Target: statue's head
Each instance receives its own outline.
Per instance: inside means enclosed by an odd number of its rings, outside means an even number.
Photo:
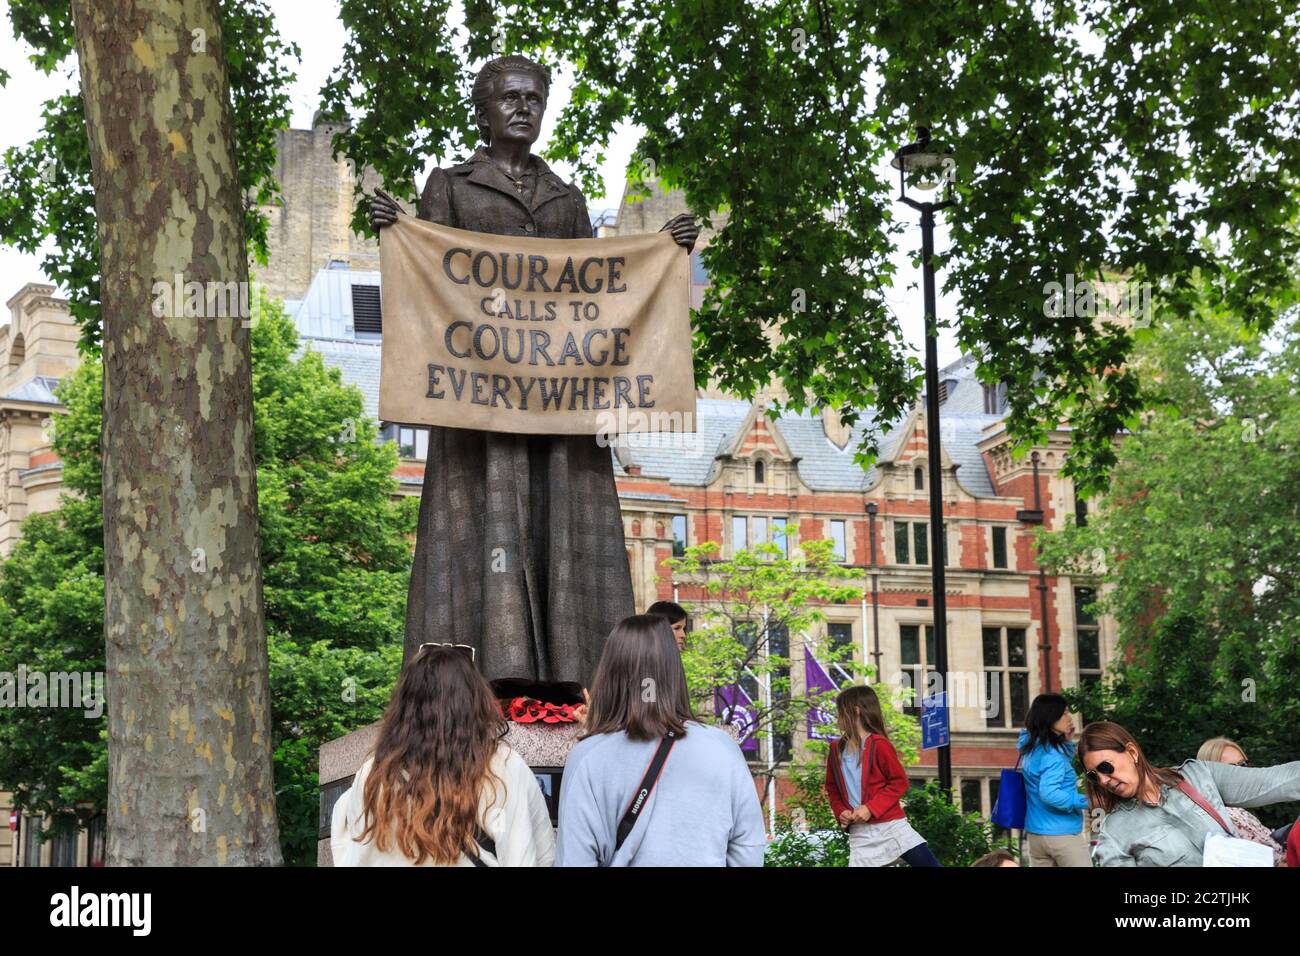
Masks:
[[[471,98],[481,138],[486,145],[499,140],[525,140],[530,144],[538,138],[549,91],[549,74],[544,66],[524,56],[510,55],[491,60],[480,70],[472,89]]]

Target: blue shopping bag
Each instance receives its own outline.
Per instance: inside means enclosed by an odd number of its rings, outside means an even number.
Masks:
[[[1005,829],[1023,830],[1026,818],[1027,800],[1023,775],[1019,768],[1021,759],[1017,759],[1016,769],[1002,770],[998,796],[990,818],[993,823]]]

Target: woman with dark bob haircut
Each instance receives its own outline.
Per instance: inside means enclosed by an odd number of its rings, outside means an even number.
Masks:
[[[1031,867],[1091,867],[1088,842],[1083,833],[1082,814],[1089,802],[1078,790],[1078,781],[1073,765],[1075,724],[1063,696],[1056,694],[1039,694],[1032,703],[1025,718],[1025,727],[1018,740],[1027,803],[1025,825]]]
[[[1089,723],[1080,736],[1078,752],[1085,771],[1090,805],[1104,811],[1095,858],[1101,866],[1202,866],[1205,842],[1213,833],[1239,837],[1226,812],[1228,806],[1252,808],[1300,799],[1300,760],[1266,768],[1246,768],[1213,761],[1187,760],[1176,769],[1153,767],[1132,735],[1123,726],[1108,722]]]
[[[766,841],[755,785],[739,746],[724,730],[697,722],[692,715],[683,664],[668,621],[660,615],[636,615],[621,620],[608,636],[593,684],[585,734],[567,757],[560,790],[557,866],[762,866]]]

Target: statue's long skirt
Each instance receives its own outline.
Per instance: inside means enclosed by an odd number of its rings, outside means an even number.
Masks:
[[[610,451],[588,436],[532,436],[432,427],[430,436],[406,619],[404,660],[409,660],[424,641],[474,645],[479,669],[487,678],[520,677],[591,684],[606,636],[619,619],[634,613],[632,587]]]

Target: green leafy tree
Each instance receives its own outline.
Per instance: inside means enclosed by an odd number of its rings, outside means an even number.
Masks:
[[[1015,432],[1028,440],[1064,413],[1075,427],[1072,469],[1098,486],[1114,456],[1111,441],[1142,408],[1137,379],[1124,363],[1133,341],[1123,322],[1102,323],[1085,309],[1049,309],[1049,283],[1097,281],[1114,272],[1186,314],[1194,297],[1193,276],[1207,275],[1231,310],[1261,329],[1273,320],[1276,293],[1297,264],[1300,181],[1287,173],[1300,163],[1300,22],[1283,6],[1188,0],[1153,5],[1129,0],[1021,2],[800,0],[788,3],[567,0],[466,0],[463,49],[435,28],[450,11],[450,0],[341,0],[351,39],[325,97],[333,113],[356,116],[356,127],[335,141],[357,164],[381,171],[389,189],[414,196],[413,174],[426,156],[451,156],[474,142],[465,104],[474,66],[501,52],[530,52],[573,76],[573,92],[561,109],[545,157],[576,164],[581,186],[598,193],[597,167],[616,128],[629,123],[644,130],[630,171],[638,181],[679,188],[718,231],[702,254],[713,284],[695,318],[696,375],[745,396],[778,380],[796,407],[875,408],[889,421],[912,400],[920,383],[889,300],[896,246],[917,241],[913,218],[897,219],[894,178],[884,164],[923,119],[957,149],[950,177],[960,204],[942,214],[951,225],[951,249],[937,259],[960,302],[954,325],[962,348],[978,357],[987,382],[1008,382]]]
[[[74,92],[55,96],[44,104],[40,134],[28,144],[7,149],[0,164],[0,242],[41,257],[44,274],[68,291],[70,311],[82,327],[82,351],[97,352],[101,338],[99,239],[97,235],[90,149],[86,131],[86,116],[78,81]],[[280,38],[267,0],[221,0],[216,6],[220,24],[240,187],[244,196],[243,225],[250,256],[261,264],[267,263],[267,220],[260,207],[278,202],[279,187],[275,179],[277,130],[287,128],[290,114],[289,87],[296,77],[289,65],[301,57],[297,45]],[[67,0],[9,0],[8,15],[14,36],[31,46],[30,62],[47,75],[61,70],[74,51],[73,11]],[[185,31],[185,46],[205,45],[208,39]],[[5,86],[8,75],[0,70],[0,86]]]
[[[1120,650],[1107,681],[1079,695],[1085,717],[1114,719],[1134,733],[1154,760],[1168,766],[1193,756],[1205,738],[1224,735],[1239,740],[1259,766],[1293,760],[1300,735],[1300,704],[1294,691],[1300,679],[1300,400],[1294,385],[1300,378],[1300,315],[1285,314],[1268,340],[1226,312],[1209,288],[1193,323],[1161,320],[1143,338],[1137,360],[1158,401],[1139,428],[1124,439],[1109,488],[1084,526],[1041,537],[1054,568],[1096,577],[1102,592],[1097,607],[1116,616]],[[1281,821],[1295,817],[1295,808],[1260,812]]]
[[[318,803],[317,752],[320,744],[376,720],[386,704],[400,666],[402,625],[417,502],[408,498],[394,502],[396,453],[391,443],[376,445],[375,425],[364,417],[361,394],[310,350],[294,360],[298,341],[292,324],[277,304],[268,304],[252,332],[255,434],[272,699],[272,739],[282,849],[287,863],[309,863],[315,860]],[[66,410],[53,432],[68,492],[55,512],[29,516],[13,552],[0,567],[0,670],[104,671],[101,465],[99,455],[101,365],[88,359],[59,388]],[[86,718],[80,709],[12,710],[0,727],[0,787],[15,790],[15,803],[28,812],[52,814],[64,828],[75,823],[63,810],[81,799],[105,807],[107,775],[103,721]]]
[[[1267,328],[1297,261],[1300,182],[1285,172],[1300,165],[1300,24],[1283,6],[1188,0],[1156,5],[1123,0],[1057,0],[1048,4],[935,0],[867,5],[845,0],[690,5],[664,0],[612,5],[599,0],[465,0],[463,28],[447,28],[457,12],[452,0],[340,0],[346,39],[341,62],[321,91],[324,111],[351,122],[334,143],[358,168],[376,169],[389,191],[413,199],[416,175],[428,158],[458,159],[476,142],[467,97],[477,64],[502,52],[528,51],[574,76],[546,158],[575,163],[583,188],[597,192],[596,168],[620,123],[644,129],[631,170],[637,182],[679,186],[719,232],[702,254],[714,285],[695,319],[696,374],[743,395],[779,380],[794,407],[874,408],[890,420],[914,398],[921,380],[887,296],[896,271],[890,258],[912,221],[896,219],[893,180],[884,163],[922,119],[957,148],[954,165],[941,171],[961,200],[943,215],[951,225],[951,248],[937,259],[960,303],[954,325],[962,348],[978,356],[987,382],[1007,382],[1014,430],[1028,442],[1063,413],[1072,421],[1077,452],[1069,466],[1096,489],[1113,460],[1112,437],[1136,422],[1143,396],[1125,361],[1133,342],[1124,322],[1101,323],[1085,310],[1049,308],[1049,284],[1120,276],[1187,315],[1201,274],[1249,326]],[[73,309],[96,341],[97,263],[84,126],[76,95],[50,101],[39,139],[9,154],[0,177],[0,239],[33,252],[52,237],[45,270],[73,291]],[[251,200],[271,199],[274,131],[285,122],[293,44],[278,37],[265,0],[228,0],[220,4],[241,180]],[[53,0],[12,0],[10,22],[40,68],[55,70],[73,49],[67,5]],[[246,229],[257,255],[264,227],[250,201]]]
[[[812,652],[806,640],[814,623],[825,620],[824,606],[859,601],[863,591],[852,582],[863,577],[864,572],[835,564],[831,540],[802,540],[794,557],[787,557],[784,545],[770,542],[739,551],[729,560],[718,559],[719,544],[707,541],[687,548],[684,556],[667,561],[675,579],[701,588],[708,597],[688,604],[694,621],[682,657],[696,712],[705,720],[745,723],[759,740],[766,741],[774,759],[754,765],[756,778],[773,781],[798,754],[797,744],[786,753],[782,741],[795,742],[803,735],[810,715],[833,714],[836,691],[796,691],[791,668],[803,664],[803,655]],[[906,691],[875,683],[893,740],[904,763],[916,762],[920,725],[901,711]],[[842,673],[843,684],[876,676],[870,666],[854,661],[852,647],[816,647],[814,657],[832,673]],[[742,687],[751,699],[748,720],[719,703],[722,689]],[[796,532],[797,524],[774,529],[782,537]],[[833,726],[820,725],[824,733],[835,733]]]

